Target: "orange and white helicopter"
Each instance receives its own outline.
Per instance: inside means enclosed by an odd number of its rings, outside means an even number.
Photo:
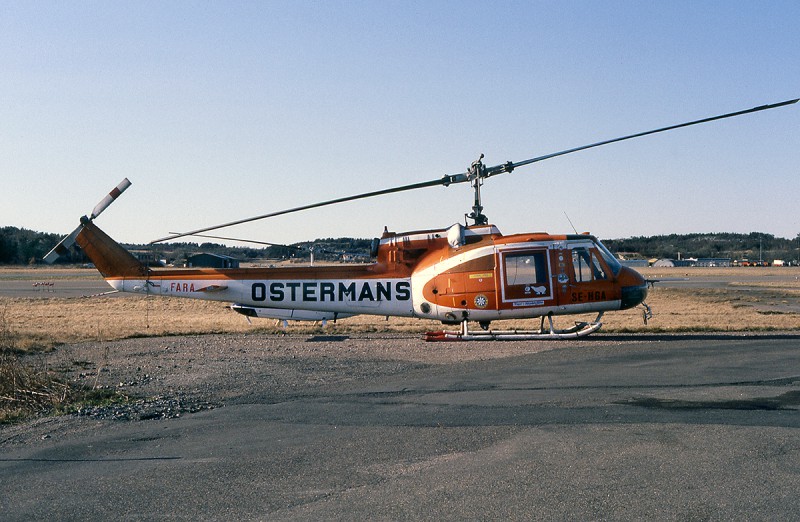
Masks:
[[[603,313],[644,305],[646,317],[651,311],[644,302],[649,282],[634,270],[622,265],[594,235],[531,233],[505,236],[484,216],[480,190],[485,179],[539,161],[624,140],[797,103],[795,99],[615,138],[518,162],[487,167],[479,157],[466,172],[417,183],[330,200],[164,237],[153,244],[261,219],[364,198],[429,187],[469,182],[474,189],[474,204],[468,217],[473,225],[455,224],[447,228],[399,233],[386,231],[373,242],[372,264],[281,268],[173,269],[147,267],[96,226],[94,220],[131,184],[126,178],[44,258],[51,263],[76,242],[115,291],[229,302],[231,309],[247,316],[288,320],[323,321],[363,314],[433,319],[461,328],[427,333],[427,340],[532,339],[573,338],[586,336],[600,329]],[[538,329],[497,331],[489,327],[494,320],[538,318]],[[596,313],[596,319],[563,330],[555,327],[553,316]],[[481,330],[468,329],[469,322],[477,323]]]

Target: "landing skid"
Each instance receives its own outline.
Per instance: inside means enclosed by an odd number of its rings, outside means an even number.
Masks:
[[[603,312],[600,312],[594,321],[576,323],[573,327],[566,329],[555,329],[552,316],[546,316],[550,327],[545,329],[544,318],[542,317],[540,328],[536,330],[501,330],[469,331],[466,320],[462,322],[460,331],[450,331],[444,330],[425,333],[425,340],[430,342],[453,341],[494,340],[537,340],[574,339],[584,337],[601,329]]]

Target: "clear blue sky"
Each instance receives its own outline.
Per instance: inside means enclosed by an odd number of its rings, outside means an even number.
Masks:
[[[684,1],[488,2],[387,1],[287,2],[2,2],[0,8],[0,224],[67,234],[123,176],[134,184],[97,222],[120,242],[146,242],[164,235],[345,195],[433,179],[463,171],[482,152],[488,165],[520,160],[623,135],[800,96],[800,1]],[[486,215],[506,233],[530,231],[570,232],[567,213],[577,228],[607,238],[706,231],[763,232],[794,238],[800,231],[800,104],[612,145],[542,162],[489,180],[483,190]],[[473,200],[467,184],[404,193],[222,230],[217,233],[279,243],[338,236],[375,237],[386,226],[396,231],[441,227],[462,221]]]

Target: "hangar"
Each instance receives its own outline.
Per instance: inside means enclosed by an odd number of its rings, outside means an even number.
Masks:
[[[187,257],[187,267],[228,268],[239,268],[239,260],[229,256],[207,253],[200,253]]]
[[[691,258],[687,259],[660,259],[653,264],[654,267],[728,267],[732,266],[732,262],[730,258]]]

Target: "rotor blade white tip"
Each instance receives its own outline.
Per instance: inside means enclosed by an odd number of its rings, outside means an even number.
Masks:
[[[124,178],[112,191],[97,204],[90,215],[90,219],[94,219],[98,216],[120,195],[132,184],[127,178]]]

